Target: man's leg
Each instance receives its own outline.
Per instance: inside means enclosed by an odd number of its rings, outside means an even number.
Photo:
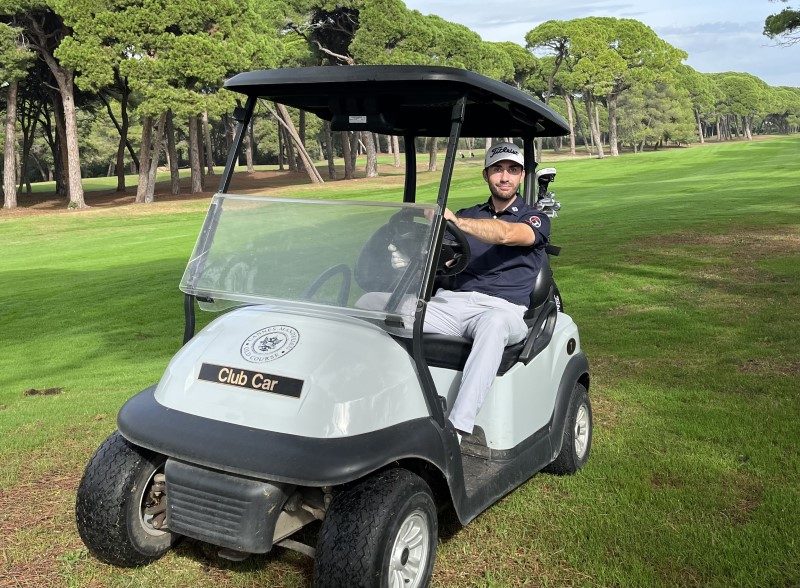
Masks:
[[[465,317],[469,316],[468,310],[469,306],[469,293],[456,292],[440,290],[430,300],[427,307],[423,330],[427,333],[436,333],[453,336],[465,336]]]
[[[500,364],[505,346],[522,341],[527,333],[527,326],[523,319],[524,307],[514,305],[501,300],[495,305],[487,306],[485,300],[480,300],[481,304],[476,305],[474,313],[467,321],[464,335],[473,339],[472,350],[466,362],[458,395],[448,418],[458,430],[471,433],[474,426],[475,419],[493,382]]]

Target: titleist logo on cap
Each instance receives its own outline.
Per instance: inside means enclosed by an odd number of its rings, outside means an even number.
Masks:
[[[517,155],[519,155],[519,151],[505,146],[497,147],[492,148],[491,152],[489,157],[493,157],[498,154],[503,153],[507,153]]]

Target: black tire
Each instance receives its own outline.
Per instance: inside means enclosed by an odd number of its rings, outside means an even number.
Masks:
[[[344,587],[385,588],[390,586],[423,587],[428,585],[434,565],[438,533],[437,511],[429,486],[417,475],[402,469],[392,469],[377,474],[343,490],[334,497],[323,521],[317,544],[314,583],[315,587]],[[394,573],[397,583],[390,584],[390,567],[397,564]],[[410,540],[408,533],[416,532],[414,541]],[[400,578],[404,575],[413,579],[407,582]],[[410,551],[405,545],[413,545]]]
[[[76,503],[76,522],[80,536],[91,553],[102,561],[119,566],[129,567],[143,565],[161,557],[173,544],[175,537],[172,533],[157,530],[143,520],[143,502],[150,488],[155,474],[163,471],[165,457],[132,445],[116,431],[99,447],[88,464],[78,488]]]
[[[588,460],[591,448],[593,421],[591,405],[587,390],[584,385],[576,382],[571,395],[570,402],[565,421],[561,451],[555,460],[545,468],[545,471],[558,475],[575,474]],[[576,437],[583,440],[581,443],[576,443]],[[581,421],[581,427],[577,426],[579,417]]]

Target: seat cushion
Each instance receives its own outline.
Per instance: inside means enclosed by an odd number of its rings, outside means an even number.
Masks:
[[[465,363],[472,348],[472,340],[467,338],[431,333],[424,333],[423,338],[423,346],[425,358],[429,366],[463,371]],[[520,354],[525,344],[524,340],[518,343],[508,346],[504,350],[497,375],[502,375],[517,363]]]

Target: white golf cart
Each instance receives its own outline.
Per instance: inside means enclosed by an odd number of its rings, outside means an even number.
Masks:
[[[535,203],[533,137],[566,134],[564,119],[519,90],[468,71],[439,67],[394,66],[305,68],[247,72],[231,78],[224,87],[246,95],[246,105],[234,112],[239,124],[218,193],[214,197],[180,285],[185,295],[185,344],[170,362],[160,382],[131,398],[119,412],[117,429],[92,456],[78,489],[76,511],[78,531],[90,551],[101,560],[120,566],[142,565],[162,556],[181,535],[221,547],[220,555],[234,559],[284,546],[316,556],[315,585],[424,587],[431,577],[437,544],[437,511],[451,507],[463,525],[544,467],[560,475],[576,472],[588,459],[592,437],[588,366],[574,321],[558,309],[550,266],[545,266],[531,289],[527,339],[506,349],[496,380],[479,414],[475,431],[460,444],[446,416],[457,394],[470,340],[422,333],[427,303],[437,282],[462,269],[470,257],[464,234],[443,220],[459,137],[522,137],[526,161],[524,198]],[[244,134],[260,98],[303,109],[331,122],[333,131],[356,130],[405,136],[406,173],[401,202],[366,202],[275,198],[227,193]],[[449,142],[436,204],[417,204],[415,138],[419,136],[448,136]],[[320,519],[316,548],[297,541],[294,532]],[[222,314],[195,335],[195,306]],[[410,262],[394,268],[390,256],[399,249]]]

